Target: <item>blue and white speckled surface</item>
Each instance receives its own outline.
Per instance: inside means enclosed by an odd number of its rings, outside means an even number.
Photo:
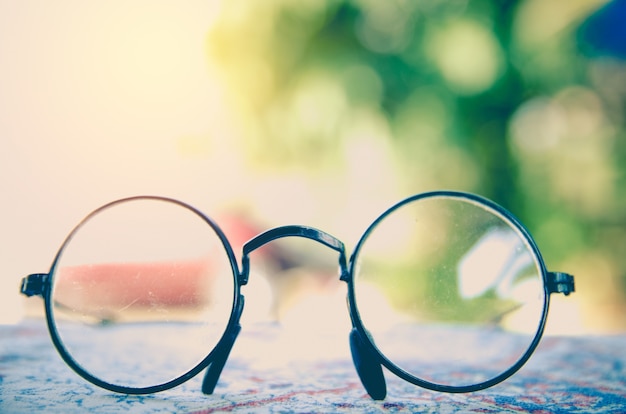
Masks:
[[[470,394],[445,394],[424,390],[402,381],[387,373],[388,395],[384,401],[373,401],[366,394],[359,381],[349,356],[347,338],[323,337],[319,339],[319,355],[300,355],[296,353],[263,358],[290,341],[289,334],[273,328],[270,332],[244,328],[213,396],[206,396],[200,392],[201,375],[172,390],[145,396],[129,396],[112,393],[98,388],[85,381],[68,368],[56,352],[50,340],[43,321],[28,321],[16,326],[0,326],[0,413],[51,412],[178,412],[201,413],[224,412],[424,412],[450,413],[463,412],[536,412],[581,412],[588,413],[624,412],[626,408],[626,336],[580,337],[546,337],[527,365],[509,380],[488,390]],[[337,344],[336,352],[328,352],[333,343]]]

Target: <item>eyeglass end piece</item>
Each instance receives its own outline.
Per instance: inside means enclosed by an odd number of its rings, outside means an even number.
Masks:
[[[242,286],[247,285],[249,279],[250,265],[250,259],[248,255],[244,253],[243,257],[242,258],[242,269],[238,277],[239,284]]]
[[[50,275],[46,274],[36,273],[38,274],[32,274],[22,279],[20,290],[20,294],[21,293],[29,297],[37,295],[42,296],[49,276]]]
[[[561,293],[567,296],[571,293],[575,291],[575,287],[574,276],[566,273],[560,272],[548,272],[548,289],[549,293]]]
[[[345,251],[341,251],[340,253],[339,260],[339,275],[340,280],[345,282],[349,282],[351,276],[348,267]]]

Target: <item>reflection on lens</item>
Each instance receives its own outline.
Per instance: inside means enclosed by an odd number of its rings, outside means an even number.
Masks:
[[[54,269],[51,302],[57,332],[64,347],[77,364],[94,377],[113,385],[138,388],[163,384],[180,376],[192,369],[210,353],[225,331],[232,309],[234,289],[234,278],[228,255],[219,237],[205,219],[187,207],[165,199],[138,198],[115,203],[92,214],[76,228],[61,250]]]
[[[488,381],[508,370],[525,354],[540,328],[545,300],[540,260],[521,231],[498,211],[473,199],[450,195],[436,195],[425,198],[418,198],[401,205],[390,213],[366,236],[357,253],[357,268],[354,288],[357,307],[365,328],[369,331],[376,346],[386,358],[411,375],[438,385],[455,386],[469,386]]]

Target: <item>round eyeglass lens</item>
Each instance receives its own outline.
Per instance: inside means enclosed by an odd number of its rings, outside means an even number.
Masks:
[[[542,328],[546,299],[541,259],[524,231],[508,213],[486,201],[469,196],[438,194],[430,196],[413,198],[393,208],[368,230],[357,248],[356,279],[354,283],[355,299],[362,322],[379,351],[395,366],[406,373],[436,385],[464,387],[485,383],[505,373],[526,355]]]
[[[115,386],[141,388],[161,385],[186,374],[204,360],[221,338],[228,324],[233,306],[235,283],[231,262],[224,244],[207,219],[186,205],[167,199],[143,197],[115,202],[95,211],[73,230],[58,254],[53,271],[53,284],[49,305],[56,334],[66,353],[80,369],[96,379]]]

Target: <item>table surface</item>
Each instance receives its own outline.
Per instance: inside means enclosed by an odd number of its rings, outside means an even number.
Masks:
[[[273,328],[271,336],[261,328],[243,329],[213,395],[208,396],[200,393],[201,375],[171,390],[146,396],[130,396],[112,393],[92,385],[75,374],[60,358],[53,346],[43,320],[34,320],[15,325],[0,326],[0,412],[17,413],[39,411],[73,413],[90,411],[105,412],[179,412],[185,413],[240,412],[447,412],[510,412],[568,412],[601,413],[626,411],[626,335],[606,336],[544,337],[538,349],[522,370],[503,383],[489,389],[469,394],[450,394],[428,391],[404,382],[387,371],[388,395],[384,401],[372,401],[361,386],[349,355],[347,334],[339,340],[334,334],[327,337],[317,335],[319,355],[299,354],[297,346],[279,347],[292,341],[309,339],[290,337],[288,332]],[[277,349],[289,349],[293,351],[268,358],[261,357]],[[260,351],[251,354],[251,348]]]

